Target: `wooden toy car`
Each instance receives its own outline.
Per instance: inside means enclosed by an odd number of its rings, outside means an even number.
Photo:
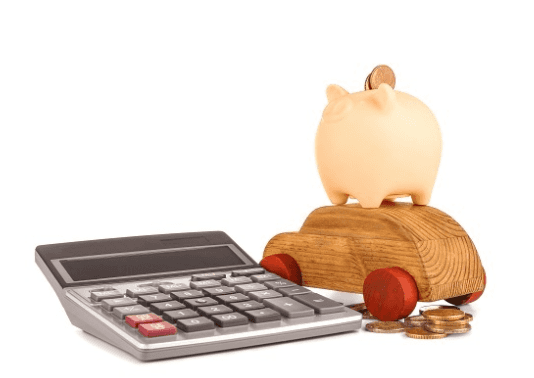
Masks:
[[[485,272],[473,242],[461,226],[448,215],[432,207],[384,201],[378,209],[364,209],[358,204],[322,207],[315,210],[308,216],[299,232],[281,233],[272,238],[266,246],[261,264],[264,268],[296,283],[307,286],[363,294],[367,309],[380,320],[394,320],[409,316],[418,301],[431,302],[443,299],[454,305],[470,304],[481,296],[486,284]]]

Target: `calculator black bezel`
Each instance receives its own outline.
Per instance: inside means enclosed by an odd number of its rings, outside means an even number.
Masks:
[[[36,253],[40,256],[62,288],[104,284],[110,284],[116,282],[122,282],[157,279],[166,277],[177,276],[177,272],[171,272],[157,273],[140,276],[136,276],[113,278],[115,277],[83,281],[67,282],[52,261],[61,259],[97,256],[114,255],[122,253],[128,254],[134,252],[165,250],[192,247],[223,245],[231,245],[238,251],[243,264],[199,270],[198,272],[206,273],[214,271],[226,271],[234,269],[245,269],[260,266],[225,233],[221,231],[204,232],[152,235],[107,239],[84,241],[68,243],[41,245],[36,248]],[[183,275],[194,274],[198,271],[186,271]]]

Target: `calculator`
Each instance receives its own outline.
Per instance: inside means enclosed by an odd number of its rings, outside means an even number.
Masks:
[[[36,262],[54,289],[72,324],[142,360],[153,360],[227,350],[358,330],[361,326],[362,315],[330,299],[265,270],[250,257],[223,231],[141,236],[45,245],[36,247]]]

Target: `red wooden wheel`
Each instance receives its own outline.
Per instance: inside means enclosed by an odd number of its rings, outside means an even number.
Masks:
[[[268,271],[272,273],[276,274],[282,277],[299,285],[303,284],[302,283],[302,278],[301,271],[295,259],[289,255],[285,254],[276,254],[265,257],[261,260],[260,265]]]
[[[409,273],[402,269],[397,267],[378,269],[369,274],[364,281],[363,290],[364,301],[369,312],[380,320],[385,321],[394,321],[406,317],[411,314],[417,304],[418,296],[418,291],[416,283],[414,279]]]
[[[484,291],[486,284],[486,276],[484,272],[484,290],[473,293],[467,294],[461,296],[445,299],[447,302],[457,306],[461,305],[465,305],[473,302],[480,298]]]

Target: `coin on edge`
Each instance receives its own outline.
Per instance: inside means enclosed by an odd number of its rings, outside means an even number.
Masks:
[[[360,304],[355,304],[347,306],[348,307],[353,310],[358,311],[366,309],[366,307],[365,303],[358,303]]]
[[[369,83],[371,89],[378,89],[379,85],[383,83],[390,85],[394,90],[396,81],[395,75],[392,69],[385,65],[379,65],[373,69],[370,75]]]
[[[460,308],[453,306],[435,305],[431,305],[427,306],[424,306],[420,308],[419,312],[422,316],[424,312],[428,310],[439,309],[455,309],[460,310]]]
[[[366,330],[377,333],[397,333],[402,332],[406,329],[403,323],[398,321],[377,321],[375,322],[371,322],[366,325]]]
[[[423,316],[431,321],[438,320],[457,320],[461,319],[466,315],[463,311],[455,309],[436,309],[434,310],[428,310],[423,313]]]
[[[417,316],[412,316],[404,319],[404,323],[406,326],[415,327],[419,327],[428,322],[428,319],[421,315],[415,315]]]
[[[428,323],[424,325],[425,330],[432,332],[443,334],[455,334],[466,333],[470,331],[472,327],[468,324],[464,326],[456,327],[458,326],[439,325],[435,325],[431,323]]]
[[[411,328],[406,328],[405,331],[406,336],[416,339],[440,339],[448,336],[444,333],[436,333],[430,332],[425,329],[421,327],[415,327]]]
[[[366,79],[364,88],[366,89],[364,90],[368,90],[372,89],[370,87],[370,74],[369,74]]]

